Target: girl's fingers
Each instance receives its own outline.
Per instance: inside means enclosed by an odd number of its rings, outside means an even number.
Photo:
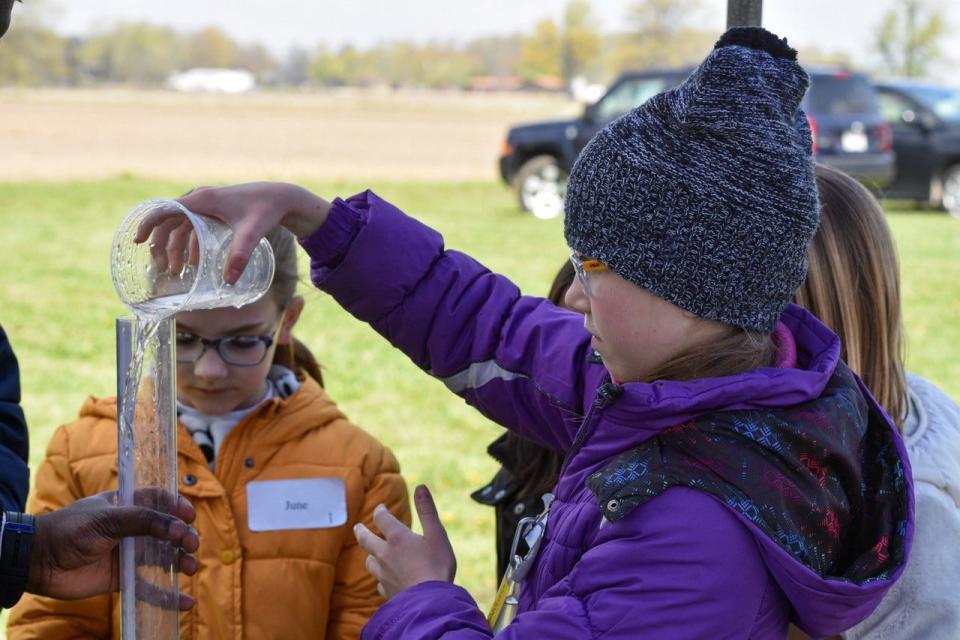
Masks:
[[[244,206],[233,197],[240,185],[230,187],[197,187],[176,200],[191,211],[217,219],[231,227],[234,233],[224,271],[225,280],[229,284],[235,284],[242,274],[253,251],[263,234],[258,234],[244,218],[238,217],[237,212],[243,210]]]
[[[387,542],[369,530],[365,525],[358,523],[354,528],[354,533],[359,545],[372,556],[382,557],[388,548]]]
[[[190,239],[188,259],[190,265],[195,265],[199,264],[200,251],[199,248],[199,240],[196,233],[191,233]]]
[[[385,536],[387,540],[400,536],[411,533],[411,530],[394,516],[389,511],[383,504],[379,504],[374,510],[373,515],[373,521]]]
[[[171,233],[182,224],[183,220],[182,215],[178,217],[171,217],[167,218],[161,223],[154,227],[150,236],[150,251],[159,272],[166,272],[170,266],[170,256],[168,247]]]
[[[153,229],[150,236],[149,250],[155,266],[159,274],[167,271],[169,263],[166,247],[167,236],[168,232],[162,223]],[[169,220],[165,224],[169,225]]]
[[[416,487],[414,494],[414,501],[425,539],[431,540],[446,539],[447,535],[444,527],[439,517],[435,503],[429,490],[425,485],[420,485]]]
[[[181,210],[171,207],[167,208],[161,207],[157,207],[150,212],[141,222],[138,228],[135,238],[135,243],[141,243],[147,240],[156,229],[163,224],[173,220],[182,219],[184,214]]]
[[[253,252],[260,240],[265,234],[252,225],[239,226],[235,229],[225,267],[225,279],[228,284],[234,284],[242,274]]]
[[[180,274],[184,268],[187,258],[187,245],[190,238],[194,233],[193,227],[189,220],[184,220],[184,222],[172,230],[169,236],[167,246],[171,273],[176,274]]]
[[[368,555],[365,562],[365,566],[368,573],[378,581],[378,583],[382,582],[383,576],[382,568],[378,560],[373,555]]]

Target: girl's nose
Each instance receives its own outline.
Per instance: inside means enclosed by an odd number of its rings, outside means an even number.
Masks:
[[[589,298],[586,294],[578,278],[574,278],[573,282],[567,289],[564,296],[564,306],[571,310],[582,314],[586,314],[590,312],[590,303]]]
[[[194,375],[198,377],[213,379],[219,379],[224,377],[227,373],[227,367],[215,348],[207,348],[199,359],[194,364]]]

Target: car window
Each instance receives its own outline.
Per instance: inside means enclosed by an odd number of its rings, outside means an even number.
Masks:
[[[650,98],[664,90],[667,86],[666,78],[640,78],[636,79],[626,80],[615,87],[596,105],[595,112],[597,120],[601,122],[611,121],[638,106]]]
[[[844,115],[877,113],[876,93],[864,76],[840,72],[835,74],[827,75],[816,75],[811,78],[811,85],[809,91],[809,112],[831,115]]]
[[[896,93],[885,91],[879,91],[877,95],[881,116],[888,122],[894,124],[899,124],[903,122],[903,113],[915,110],[916,106],[912,101],[907,98]]]
[[[946,121],[953,122],[960,122],[960,91],[939,87],[916,87],[909,90],[915,97],[933,111],[937,116]]]

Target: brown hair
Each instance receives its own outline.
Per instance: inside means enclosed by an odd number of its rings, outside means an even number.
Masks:
[[[565,308],[564,299],[567,291],[572,284],[576,276],[575,270],[571,261],[566,260],[555,276],[553,282],[551,283],[547,297],[554,305]]]
[[[675,380],[679,381],[733,375],[758,368],[771,366],[775,357],[776,348],[769,334],[731,326],[729,331],[718,340],[712,340],[709,345],[700,345],[679,354],[646,376],[645,381],[650,382],[658,380]]]
[[[876,200],[863,185],[844,173],[819,165],[815,169],[821,204],[821,224],[810,246],[808,276],[795,297],[796,302],[810,310],[839,335],[842,343],[842,356],[853,371],[859,375],[900,429],[907,410],[907,393],[903,359],[904,349],[900,302],[898,260],[894,242],[883,211]]]
[[[542,446],[512,432],[508,431],[506,438],[506,446],[510,452],[509,457],[517,462],[517,467],[513,471],[521,485],[517,495],[522,498],[541,495],[553,489],[558,479],[563,459],[557,452]],[[572,263],[567,259],[556,275],[549,289],[548,299],[557,306],[563,307],[565,294],[575,278],[575,272]]]
[[[279,227],[266,236],[274,252],[275,270],[273,281],[268,292],[280,309],[286,309],[295,296],[299,277],[296,239],[292,233],[283,227]],[[323,386],[321,367],[313,354],[304,344],[294,337],[288,345],[279,345],[275,352],[273,362],[292,370],[298,375],[307,374]]]

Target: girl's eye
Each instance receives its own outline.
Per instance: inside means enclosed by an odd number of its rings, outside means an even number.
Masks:
[[[225,342],[227,342],[230,348],[236,350],[251,350],[259,347],[261,343],[257,337],[251,336],[236,336],[225,339]]]

